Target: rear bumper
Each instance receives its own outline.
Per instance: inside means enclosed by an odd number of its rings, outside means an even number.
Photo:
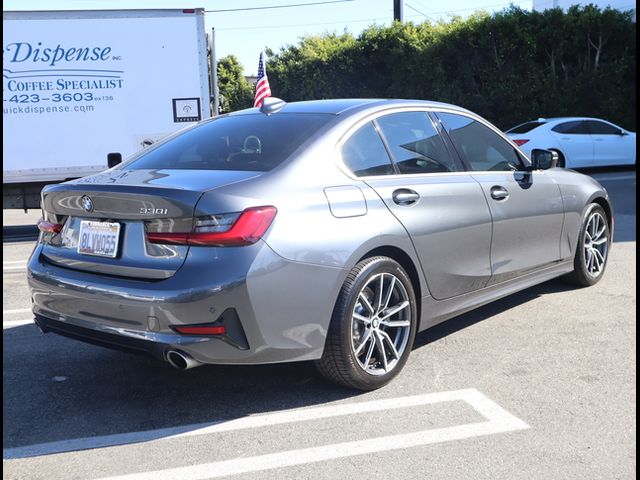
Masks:
[[[117,350],[135,353],[148,354],[160,360],[164,360],[165,351],[169,350],[170,344],[165,344],[160,338],[152,339],[138,338],[118,332],[101,331],[90,328],[79,326],[72,323],[55,320],[41,315],[35,315],[34,321],[44,333],[54,333],[69,338],[87,343]]]
[[[277,255],[263,241],[253,246],[221,249],[201,247],[191,249],[190,257],[172,277],[158,281],[144,281],[90,273],[63,267],[50,263],[40,254],[42,246],[37,246],[28,264],[28,280],[33,301],[33,313],[43,330],[102,346],[150,354],[162,360],[168,350],[176,349],[185,352],[201,363],[238,364],[272,363],[313,359],[321,357],[334,303],[347,272],[341,269],[288,261]],[[181,335],[172,330],[169,326],[215,322],[231,309],[237,317],[238,328],[226,330],[241,333],[232,337]]]

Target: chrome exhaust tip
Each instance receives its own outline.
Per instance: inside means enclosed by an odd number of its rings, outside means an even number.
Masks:
[[[203,364],[194,359],[189,355],[185,353],[178,350],[170,350],[165,354],[167,362],[175,368],[179,370],[185,370],[196,367]]]

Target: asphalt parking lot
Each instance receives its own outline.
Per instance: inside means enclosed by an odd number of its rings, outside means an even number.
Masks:
[[[611,194],[616,212],[616,231],[605,278],[594,287],[579,290],[555,279],[449,321],[420,334],[405,369],[389,386],[371,393],[352,392],[324,382],[309,363],[259,366],[206,366],[182,372],[154,360],[86,345],[50,334],[42,335],[30,321],[30,300],[25,278],[25,263],[33,246],[32,242],[3,243],[3,479],[186,479],[223,477],[273,479],[391,479],[619,479],[634,478],[636,466],[636,172],[627,170],[594,173]]]

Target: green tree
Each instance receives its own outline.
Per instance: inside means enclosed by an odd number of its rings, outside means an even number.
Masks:
[[[457,104],[477,112],[503,129],[533,118],[578,115],[602,117],[634,130],[636,125],[636,25],[630,14],[589,5],[572,7],[567,12],[557,9],[529,12],[513,6],[493,14],[479,12],[466,19],[454,18],[447,22],[414,24],[395,22],[389,26],[371,26],[356,37],[347,33],[305,37],[297,44],[284,47],[277,52],[269,51],[269,77],[273,94],[287,101],[348,97],[407,98],[427,99]]]
[[[219,92],[222,113],[227,113],[233,111],[253,107],[253,89],[244,78],[242,66],[234,55],[228,55],[218,60],[217,68]]]

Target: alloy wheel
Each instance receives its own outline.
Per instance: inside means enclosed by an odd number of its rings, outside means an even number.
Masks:
[[[351,343],[352,349],[358,364],[366,373],[373,375],[383,375],[393,370],[407,348],[411,327],[411,311],[408,293],[401,281],[394,275],[390,273],[381,273],[371,277],[360,291],[352,313],[351,326],[352,336]]]

